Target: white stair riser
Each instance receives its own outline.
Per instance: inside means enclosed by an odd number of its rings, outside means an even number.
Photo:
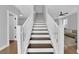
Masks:
[[[51,41],[49,40],[30,40],[30,43],[33,44],[51,44]]]
[[[45,26],[34,26],[34,28],[48,28]]]
[[[32,25],[35,26],[47,26],[45,25]]]
[[[32,28],[35,29],[48,29],[46,28]]]
[[[48,33],[48,31],[34,31],[31,33]]]
[[[45,23],[33,23],[36,24],[47,24]]]
[[[30,37],[37,38],[41,38],[39,37],[44,38],[42,37],[47,38],[50,36],[48,35],[33,35]]]
[[[54,52],[54,49],[52,48],[30,48],[29,47],[28,52]]]

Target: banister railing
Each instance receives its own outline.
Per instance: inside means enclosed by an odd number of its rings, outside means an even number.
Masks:
[[[50,15],[47,13],[46,15],[47,25],[49,33],[52,43],[52,44],[54,47],[54,53],[58,53],[58,45],[57,43],[58,39],[57,41],[58,36],[57,38],[58,34],[58,26]]]
[[[27,48],[29,44],[29,42],[31,35],[33,23],[33,14],[29,17],[28,18],[23,25],[19,26],[18,27],[17,32],[18,32],[17,36],[18,34],[18,47],[19,45],[18,50],[19,48],[18,53],[25,54],[26,53],[27,55]]]
[[[52,43],[52,44],[54,48],[54,53],[58,54],[59,53],[64,53],[64,28],[62,19],[58,19],[59,21],[59,26],[52,17],[47,13],[46,14],[47,25],[49,33]],[[61,49],[61,50],[60,51],[60,49]]]

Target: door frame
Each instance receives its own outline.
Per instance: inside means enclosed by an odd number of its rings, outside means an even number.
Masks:
[[[18,21],[17,20],[18,18],[16,14],[8,10],[7,11],[7,43],[9,46],[9,39],[10,41],[9,36],[9,14],[11,14],[15,16],[16,18],[16,25]],[[17,31],[16,33],[16,41],[17,39]],[[16,26],[16,32],[17,30],[17,24]]]

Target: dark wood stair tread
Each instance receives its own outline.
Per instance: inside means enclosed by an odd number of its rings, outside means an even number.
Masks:
[[[32,38],[29,40],[50,40],[50,38]]]
[[[28,54],[54,54],[54,52],[28,52]]]
[[[45,23],[43,24],[32,24],[35,25],[47,25]]]
[[[53,48],[51,44],[29,44],[29,47],[27,48]]]
[[[47,33],[33,33],[30,35],[50,35]]]

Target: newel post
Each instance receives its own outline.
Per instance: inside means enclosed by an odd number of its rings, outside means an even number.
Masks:
[[[17,26],[17,40],[18,38],[17,43],[17,53],[20,54],[21,54],[21,38],[22,40],[21,35],[21,26]]]
[[[77,52],[79,55],[79,8],[78,6],[77,15]]]
[[[64,30],[63,19],[60,18],[59,21],[59,25],[58,38],[58,53],[60,54],[64,54]]]

